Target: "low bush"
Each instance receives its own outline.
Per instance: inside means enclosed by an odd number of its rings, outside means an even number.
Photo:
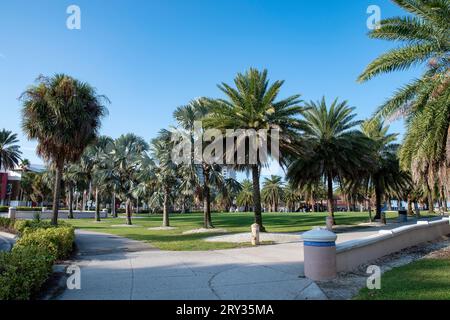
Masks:
[[[46,228],[41,228],[31,231],[27,229],[16,243],[13,250],[24,247],[34,246],[46,249],[53,255],[55,259],[63,259],[67,257],[72,250],[74,239],[74,231],[73,227],[67,226],[58,226],[60,227]]]
[[[14,246],[11,252],[5,253],[0,253],[0,300],[21,300],[30,299],[39,289],[51,273],[53,263],[57,260],[68,257],[73,248],[75,236],[73,227],[65,223],[61,223],[56,227],[45,221],[39,221],[19,220],[14,223],[13,227],[21,236]],[[0,220],[0,224],[12,226],[11,220],[4,218]]]
[[[9,211],[9,207],[7,206],[0,206],[0,212],[8,212]]]
[[[42,211],[42,207],[28,207],[18,206],[20,207],[16,207],[16,211],[36,211],[40,212]]]
[[[8,218],[0,217],[0,229],[8,230],[12,228],[14,224],[12,220]]]
[[[0,300],[24,300],[29,299],[32,295],[36,293],[48,277],[52,270],[52,266],[54,261],[54,257],[44,247],[31,246],[16,248],[11,252],[6,252],[0,253]]]

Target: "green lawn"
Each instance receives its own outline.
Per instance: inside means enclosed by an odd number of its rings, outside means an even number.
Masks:
[[[383,274],[381,280],[381,290],[369,290],[366,288],[362,289],[355,299],[362,300],[450,300],[450,258],[444,259],[423,259],[401,267],[395,268]]]
[[[148,242],[157,247],[164,250],[186,251],[224,249],[249,246],[249,242],[244,244],[207,242],[202,240],[213,235],[209,234],[196,234],[182,235],[184,231],[201,228],[203,219],[202,214],[172,214],[170,218],[171,225],[178,229],[161,231],[147,230],[147,228],[161,226],[162,215],[139,215],[140,219],[134,219],[133,222],[137,227],[128,228],[124,227],[112,227],[111,225],[123,224],[126,220],[122,217],[114,219],[110,218],[104,219],[100,222],[85,219],[68,221],[74,226],[81,229],[108,233]],[[316,226],[324,226],[326,213],[263,213],[263,220],[268,232],[300,232],[309,230]],[[248,232],[253,221],[253,213],[216,213],[212,217],[215,228],[224,228],[230,233]],[[335,213],[337,223],[341,225],[353,225],[368,221],[368,213],[345,213]],[[387,218],[393,218],[397,215],[389,213]]]

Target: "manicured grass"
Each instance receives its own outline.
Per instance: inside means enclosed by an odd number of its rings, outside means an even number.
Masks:
[[[112,227],[112,225],[125,224],[124,217],[104,219],[100,222],[84,219],[68,221],[74,226],[85,230],[95,231],[113,234],[137,240],[146,241],[163,250],[186,251],[224,249],[249,246],[249,244],[207,242],[202,240],[208,237],[221,234],[181,234],[185,231],[202,228],[203,214],[172,214],[170,218],[170,225],[178,229],[161,231],[147,230],[148,228],[161,226],[162,215],[138,215],[139,219],[134,219],[132,223],[138,227]],[[326,213],[263,213],[263,221],[268,232],[301,232],[309,230],[316,226],[324,226]],[[224,228],[230,233],[249,232],[253,219],[253,213],[217,213],[212,216],[214,227],[219,228]],[[345,213],[335,213],[337,224],[343,225],[353,225],[368,221],[368,214],[359,212],[355,213]],[[387,218],[394,218],[396,214],[389,214]]]
[[[445,259],[427,259],[419,260],[405,266],[395,268],[383,274],[381,280],[381,290],[369,290],[366,288],[362,289],[355,299],[362,300],[450,300],[450,258]]]

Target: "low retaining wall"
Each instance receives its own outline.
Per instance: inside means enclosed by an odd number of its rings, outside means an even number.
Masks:
[[[398,251],[426,242],[438,239],[443,236],[450,234],[450,222],[448,217],[443,219],[435,221],[420,221],[413,225],[409,225],[390,230],[381,230],[378,234],[363,238],[349,241],[336,245],[336,258],[337,272],[350,271],[355,269],[360,265]]]
[[[16,219],[21,219],[25,220],[34,218],[36,214],[39,214],[41,219],[51,219],[53,214],[52,215],[52,211],[16,211],[15,216]],[[73,214],[75,219],[95,219],[95,212],[91,211],[87,212],[74,211]],[[67,219],[69,212],[66,210],[58,212],[58,219]],[[107,213],[100,211],[100,218],[107,218]],[[10,215],[7,213],[2,213],[0,216],[8,217]]]

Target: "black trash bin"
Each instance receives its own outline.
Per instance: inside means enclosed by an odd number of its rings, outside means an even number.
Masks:
[[[403,209],[402,209],[398,211],[399,216],[398,221],[400,223],[408,222],[407,221],[407,211]]]

